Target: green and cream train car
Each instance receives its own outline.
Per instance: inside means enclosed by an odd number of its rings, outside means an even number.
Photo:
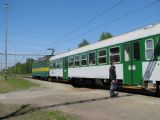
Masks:
[[[135,31],[124,34],[102,41],[76,49],[54,56],[50,58],[50,69],[49,71],[50,77],[57,78],[61,78],[64,80],[81,80],[79,81],[86,80],[98,80],[100,81],[109,79],[110,56],[112,56],[115,62],[116,69],[117,75],[117,79],[123,83],[121,84],[130,85],[141,85],[146,82],[150,82],[155,83],[160,81],[160,24],[155,24],[157,25],[152,25],[145,28],[139,29]]]

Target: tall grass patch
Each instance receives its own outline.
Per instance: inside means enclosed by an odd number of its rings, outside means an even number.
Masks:
[[[16,77],[8,77],[8,80],[0,80],[0,93],[4,93],[13,91],[18,90],[24,89],[22,90],[26,89],[30,89],[28,88],[39,86],[39,85],[26,80],[22,78]]]

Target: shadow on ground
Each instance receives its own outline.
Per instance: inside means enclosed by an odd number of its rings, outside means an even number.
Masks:
[[[115,97],[111,97],[113,98],[109,97],[96,98],[90,99],[82,100],[67,102],[56,104],[46,106],[38,107],[32,107],[29,105],[23,105],[17,110],[9,114],[2,117],[0,117],[0,120],[9,119],[15,117],[16,117],[27,114],[33,112],[44,109],[57,107],[62,106],[67,106],[76,104],[80,104],[88,102],[92,102],[104,100],[111,99],[117,99],[122,97],[126,97],[133,96],[133,94],[124,94],[126,95],[122,95]]]

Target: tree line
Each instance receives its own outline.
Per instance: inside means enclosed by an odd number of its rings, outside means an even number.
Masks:
[[[16,75],[27,74],[31,74],[32,72],[32,65],[34,61],[35,60],[31,58],[27,58],[26,60],[27,61],[23,63],[17,62],[15,65],[8,67],[7,72],[8,75]],[[2,72],[3,74],[5,70],[3,68]]]
[[[9,75],[13,75],[13,74],[17,75],[24,74],[31,74],[32,72],[32,65],[34,61],[35,60],[31,58],[27,58],[25,63],[22,63],[18,62],[13,66],[8,67],[7,72]],[[110,33],[108,32],[104,32],[100,35],[100,39],[98,41],[106,40],[107,39],[112,37],[114,36]],[[90,44],[88,41],[89,40],[83,39],[82,41],[78,46],[79,48]],[[0,72],[4,73],[4,69]]]
[[[114,36],[110,33],[108,32],[102,32],[101,36],[100,34],[100,39],[97,41],[100,41],[108,39]],[[78,46],[79,48],[90,44],[89,41],[84,38]]]

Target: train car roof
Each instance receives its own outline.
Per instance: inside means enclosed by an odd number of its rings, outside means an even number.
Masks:
[[[69,51],[66,52],[52,57],[49,59],[52,60],[65,57],[68,56],[69,56],[81,53],[93,50],[100,48],[102,48],[108,46],[117,44],[126,42],[139,39],[150,36],[158,34],[160,34],[160,24],[155,24],[157,25],[151,25],[144,28],[140,29],[130,32],[117,36],[107,39],[108,40],[99,41],[95,43],[79,48]]]
[[[43,57],[38,59],[39,60],[35,60],[34,63],[36,63],[42,61],[48,60],[54,55],[47,55]]]

